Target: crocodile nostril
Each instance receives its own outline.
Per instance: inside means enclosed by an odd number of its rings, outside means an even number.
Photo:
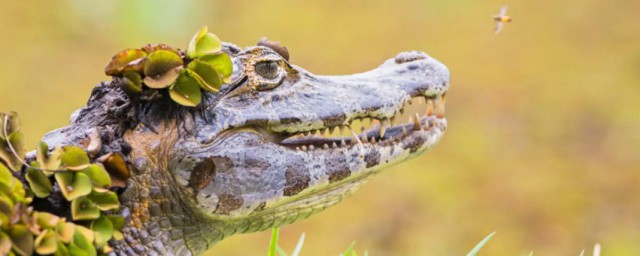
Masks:
[[[395,56],[395,63],[400,64],[417,60],[425,59],[429,57],[426,53],[418,51],[411,51],[407,52],[404,52],[400,53]]]

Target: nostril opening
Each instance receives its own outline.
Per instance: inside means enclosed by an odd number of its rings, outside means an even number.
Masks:
[[[425,59],[429,57],[426,53],[418,51],[411,51],[407,52],[402,52],[395,56],[395,63],[400,64],[417,60]]]

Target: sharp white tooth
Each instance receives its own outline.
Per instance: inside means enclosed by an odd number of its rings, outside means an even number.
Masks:
[[[370,143],[373,144],[377,143],[376,142],[375,137],[371,137]]]
[[[326,142],[323,146],[323,149],[328,149],[329,147],[329,146]]]
[[[445,98],[446,97],[442,96],[440,102],[439,100],[438,111],[437,118],[443,118],[445,114]]]
[[[360,141],[364,141],[367,142],[368,140],[368,139],[366,135],[367,134],[363,132],[362,135],[362,140]]]
[[[310,150],[314,150],[315,146],[314,148],[314,145],[310,145],[309,148]]]
[[[338,147],[336,143],[337,142],[332,142],[332,146],[333,148],[337,148]]]
[[[304,145],[300,147],[302,148],[301,149],[304,151],[308,150],[306,149],[308,148]]]
[[[403,138],[405,136],[407,136],[407,132],[405,127],[403,125],[402,127],[402,134]]]
[[[434,108],[434,104],[433,100],[428,100],[427,102],[427,106],[426,113],[425,111],[426,116],[430,116],[433,115]]]
[[[389,119],[385,118],[386,119],[382,119],[380,127],[380,137],[383,138],[386,132],[386,130],[389,125]]]
[[[341,139],[340,147],[341,146],[342,147],[346,146],[346,143],[344,139]]]
[[[364,147],[362,143],[355,132],[354,133],[353,129],[350,129],[351,135],[352,133],[351,144],[356,144],[356,142],[358,146],[360,150],[359,158],[360,157],[364,157],[363,156]]]
[[[434,105],[434,113],[436,116],[439,115],[439,109],[440,101],[440,97],[436,97],[433,101]]]
[[[416,131],[418,131],[422,129],[421,124],[421,120],[418,114],[416,112],[415,114],[415,118],[413,126],[413,130]]]

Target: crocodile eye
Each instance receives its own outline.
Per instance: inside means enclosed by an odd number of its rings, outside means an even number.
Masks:
[[[278,77],[279,73],[279,66],[277,62],[273,61],[263,61],[255,64],[255,69],[256,73],[264,78],[269,79],[274,79]]]

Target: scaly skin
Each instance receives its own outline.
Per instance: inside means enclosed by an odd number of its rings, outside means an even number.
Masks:
[[[116,151],[125,153],[134,168],[121,197],[122,206],[121,213],[126,217],[125,240],[111,242],[117,255],[198,255],[231,234],[258,231],[294,222],[335,204],[353,192],[370,177],[384,167],[420,154],[435,144],[447,129],[444,114],[444,96],[449,86],[449,72],[445,66],[422,52],[404,52],[370,72],[347,76],[317,76],[289,63],[268,47],[259,46],[242,49],[225,43],[225,51],[232,56],[234,64],[233,82],[216,94],[206,96],[201,108],[187,110],[157,103],[146,104],[130,102],[117,87],[104,83],[97,86],[86,107],[72,117],[71,125],[47,134],[44,140],[51,145],[77,144],[89,128],[98,128],[105,146],[100,153]],[[353,121],[363,118],[380,121],[367,131],[350,131],[358,137],[321,137],[328,131],[344,129],[348,132]],[[426,111],[408,123],[395,124],[394,120],[412,100],[427,102]]]

